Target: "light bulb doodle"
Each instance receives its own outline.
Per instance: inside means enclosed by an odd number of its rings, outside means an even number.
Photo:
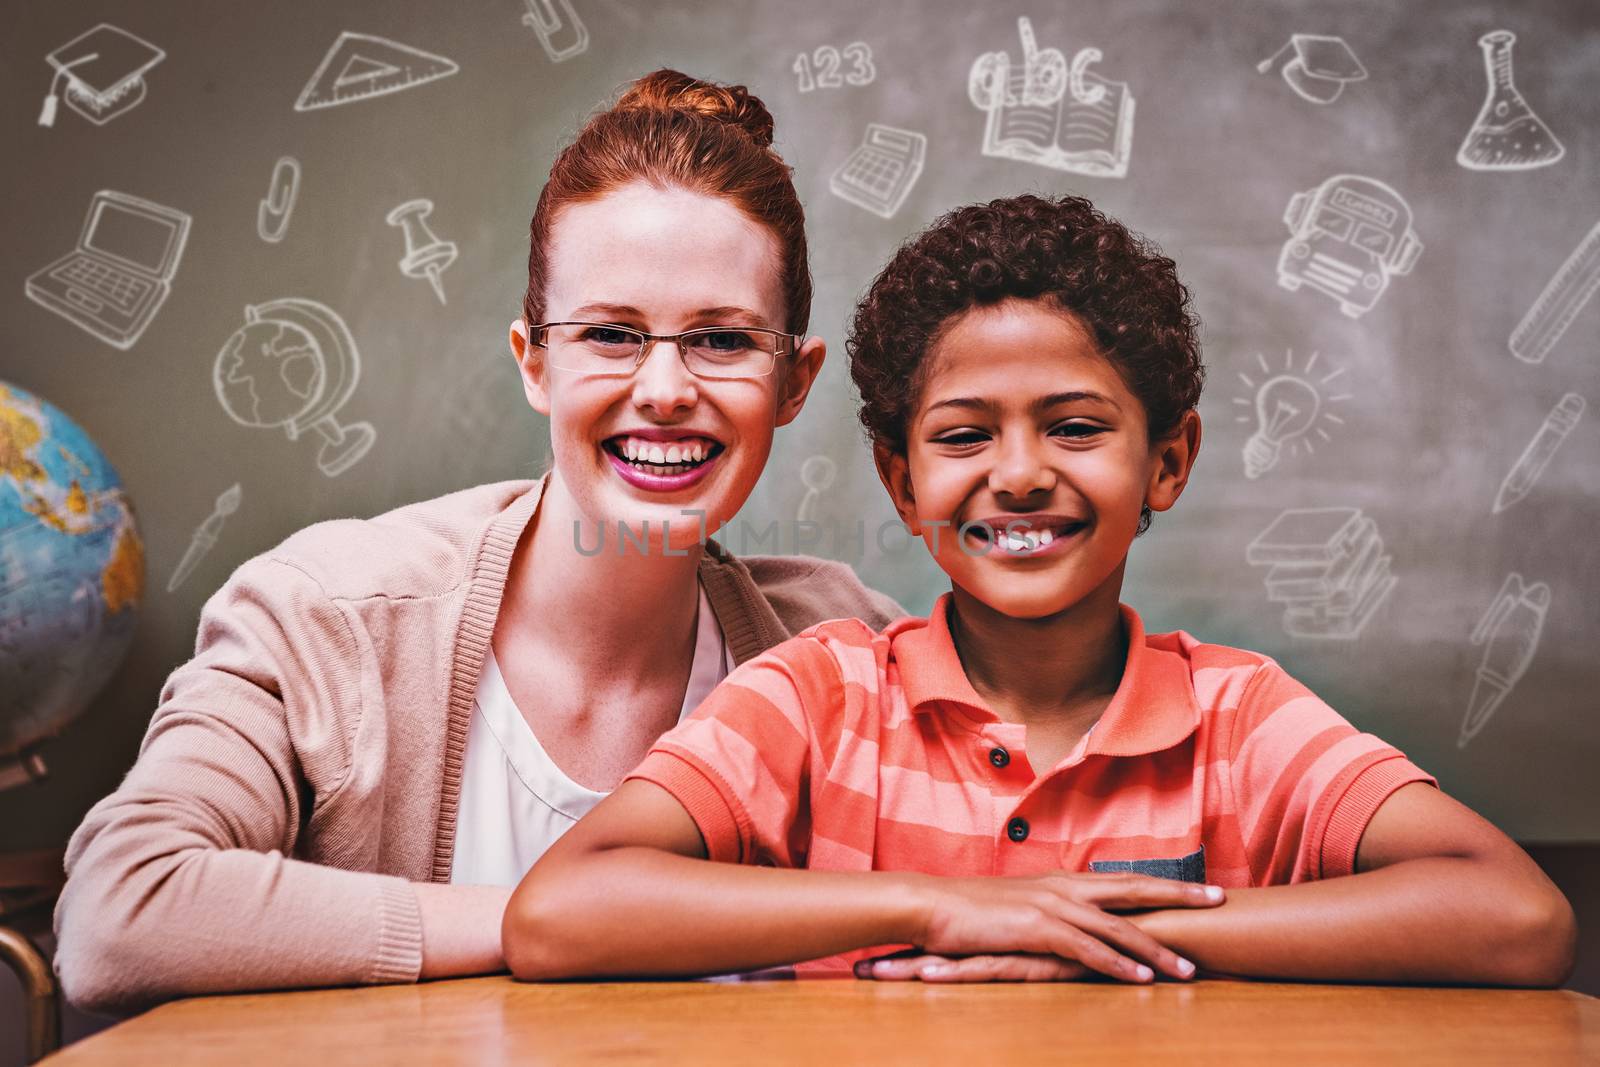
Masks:
[[[1330,442],[1331,436],[1322,423],[1342,424],[1344,420],[1327,409],[1328,405],[1349,399],[1351,394],[1342,392],[1325,395],[1323,390],[1345,371],[1338,367],[1320,378],[1313,377],[1320,354],[1314,352],[1299,371],[1294,370],[1292,349],[1287,352],[1284,371],[1274,373],[1263,356],[1257,354],[1257,361],[1266,377],[1260,384],[1242,371],[1238,378],[1254,393],[1253,397],[1234,397],[1233,403],[1252,412],[1236,414],[1236,422],[1255,422],[1257,428],[1242,448],[1246,478],[1256,479],[1275,467],[1286,450],[1292,456],[1302,445],[1307,452],[1315,452],[1310,436]]]

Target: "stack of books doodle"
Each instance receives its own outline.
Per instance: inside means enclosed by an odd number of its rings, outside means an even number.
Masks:
[[[1272,568],[1264,578],[1270,600],[1286,604],[1282,626],[1293,636],[1341,638],[1356,637],[1396,581],[1375,522],[1356,508],[1291,509],[1282,514],[1246,548],[1248,563]]]

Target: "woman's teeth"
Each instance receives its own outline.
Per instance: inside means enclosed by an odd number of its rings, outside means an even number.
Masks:
[[[629,436],[611,442],[614,451],[633,465],[642,469],[647,466],[660,469],[653,473],[680,473],[703,463],[717,447],[715,442],[708,439],[688,439],[667,443]]]

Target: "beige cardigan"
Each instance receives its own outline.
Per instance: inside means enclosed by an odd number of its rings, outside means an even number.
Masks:
[[[90,809],[66,850],[67,881],[55,914],[57,971],[68,999],[92,1011],[126,1011],[172,996],[251,989],[415,981],[421,966],[421,919],[411,882],[449,881],[464,751],[474,691],[494,628],[514,547],[535,510],[544,482],[488,484],[365,519],[319,522],[241,566],[203,608],[194,657],[170,674],[134,765],[116,791]],[[732,557],[712,542],[698,572],[736,662],[744,661],[819,620],[859,615],[877,629],[902,612],[893,601],[866,588],[844,564],[807,557]]]

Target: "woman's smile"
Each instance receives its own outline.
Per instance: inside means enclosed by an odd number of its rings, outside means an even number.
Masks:
[[[714,437],[698,433],[657,429],[642,429],[614,435],[602,442],[602,448],[613,469],[629,485],[651,492],[674,492],[690,487],[704,478],[727,452],[726,446]]]

